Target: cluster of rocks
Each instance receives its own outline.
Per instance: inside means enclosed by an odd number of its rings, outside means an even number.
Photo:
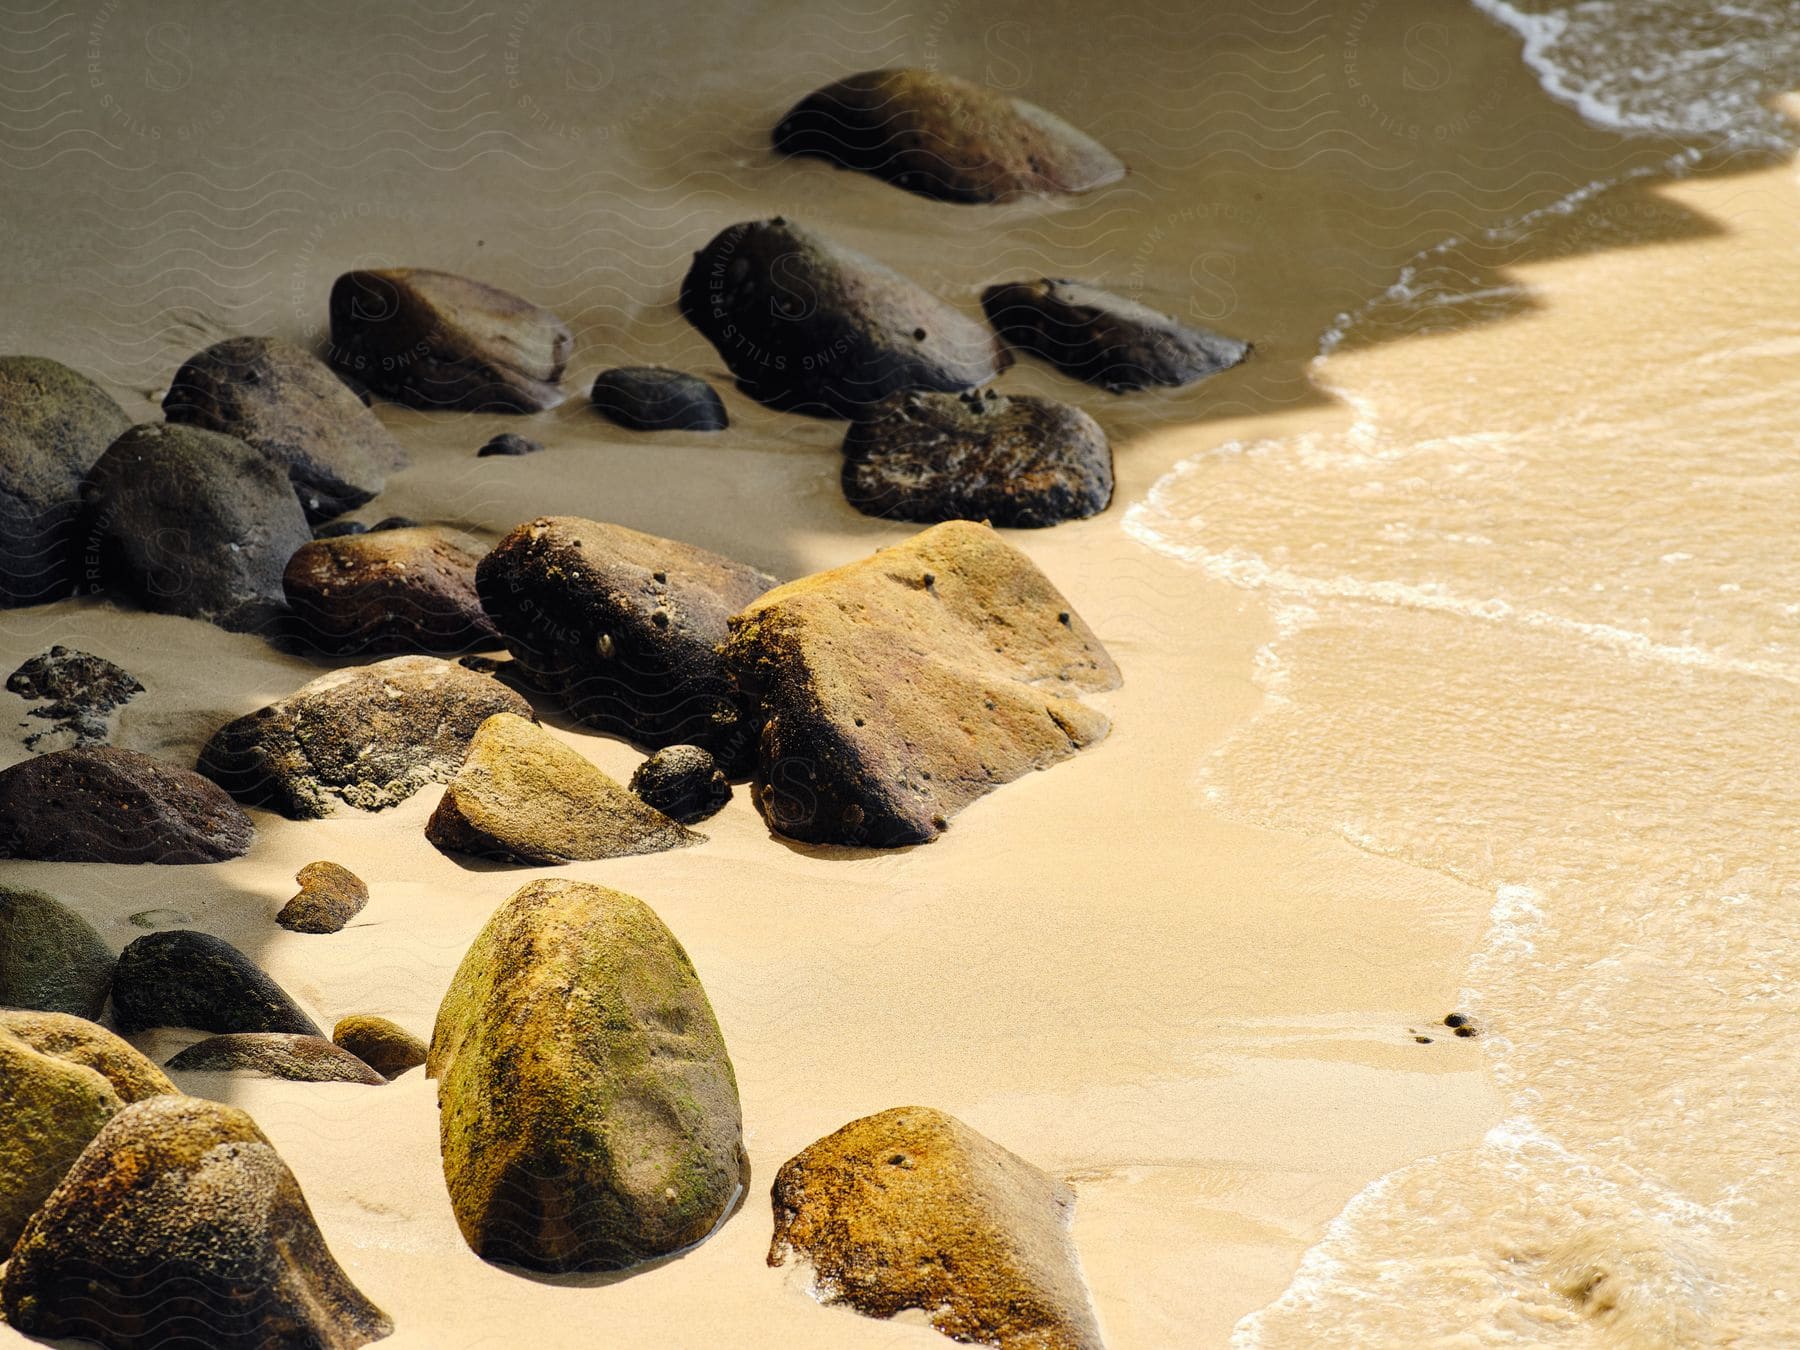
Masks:
[[[132,675],[107,659],[55,644],[46,651],[26,661],[7,678],[6,689],[24,700],[44,704],[29,710],[27,715],[51,724],[25,737],[26,748],[34,750],[52,737],[74,748],[106,743],[110,736],[117,711],[145,689]]]

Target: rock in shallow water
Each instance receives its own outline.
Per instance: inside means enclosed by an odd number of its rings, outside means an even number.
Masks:
[[[255,830],[246,814],[217,787],[195,773],[131,750],[102,746],[51,752],[0,771],[0,857],[60,861],[178,864],[215,862],[243,855],[251,845]]]
[[[92,1069],[106,1079],[122,1102],[129,1103],[178,1091],[162,1070],[125,1041],[87,1018],[56,1012],[0,1009],[0,1031],[10,1033],[38,1052]]]
[[[664,748],[649,756],[634,772],[629,785],[631,791],[652,807],[684,825],[690,825],[716,814],[731,797],[731,787],[712,755],[699,746],[678,745]]]
[[[450,782],[426,827],[426,838],[445,851],[525,863],[554,864],[657,852],[701,841],[700,837],[641,801],[583,756],[531,721],[511,714],[499,714],[485,721],[473,737],[465,763]]]
[[[474,730],[493,713],[512,712],[529,718],[532,710],[522,697],[495,680],[454,663],[423,656],[405,656],[330,673],[308,683],[283,700],[231,722],[213,736],[201,753],[198,768],[241,800],[273,809],[292,819],[324,818],[337,798],[368,811],[396,805],[429,782],[445,781],[462,762]]]
[[[868,257],[778,218],[729,226],[696,255],[679,293],[681,313],[714,345],[746,394],[776,409],[851,418],[890,394],[912,388],[957,391],[988,382],[1012,360],[985,328],[913,282]]]
[[[283,988],[234,946],[213,935],[188,930],[151,933],[130,943],[120,955],[114,974],[113,997],[115,1019],[121,1031],[128,1033],[164,1027],[187,1028],[216,1032],[281,1032],[318,1037],[320,1029]]]
[[[0,884],[0,1005],[98,1019],[110,988],[115,957],[103,939],[81,915],[44,892]]]
[[[331,1255],[294,1177],[249,1116],[236,1108],[187,1097],[161,1097],[123,1108],[101,1131],[27,1226],[0,1281],[0,1306],[11,1325],[29,1336],[86,1338],[114,1350],[152,1350],[182,1343],[231,1350],[350,1350],[391,1333],[393,1324],[350,1281]]]
[[[914,391],[890,397],[852,424],[845,438],[842,483],[847,500],[864,514],[925,523],[953,520],[986,520],[999,527],[1035,528],[1096,515],[1109,504],[1113,490],[1113,458],[1107,438],[1091,417],[1070,405],[1031,396],[1003,397],[992,391],[957,395]]]
[[[812,1145],[782,1166],[772,1189],[775,1229],[768,1259],[775,1266],[795,1255],[810,1265],[820,1298],[881,1319],[918,1309],[950,1339],[1016,1350],[1101,1350],[1102,1342],[1069,1232],[1075,1197],[1066,1185],[941,1111],[905,1106],[859,1119]]]
[[[1083,193],[1123,178],[1126,166],[1100,144],[1042,108],[963,79],[929,70],[903,68],[863,72],[837,80],[808,95],[783,118],[772,135],[776,149],[786,154],[819,156],[843,167],[867,173],[923,196],[960,203],[1005,202],[1022,196]]]
[[[4,1259],[29,1220],[95,1135],[123,1104],[107,1079],[94,1069],[39,1051],[5,1029],[0,1029],[0,1259]]]
[[[728,616],[776,583],[760,571],[702,549],[613,525],[569,517],[543,517],[512,530],[477,568],[477,585],[486,611],[493,618],[524,677],[533,687],[554,692],[578,720],[652,748],[681,743],[701,744],[729,766],[748,751],[750,735],[740,723],[736,695],[715,649],[726,637]]]
[[[1079,701],[1080,692],[1116,688],[1120,673],[1094,634],[1037,568],[987,526],[950,521],[868,559],[780,586],[735,615],[723,654],[761,725],[753,798],[773,831],[806,842],[884,847],[931,841],[957,811],[1002,783],[1059,761],[1106,735],[1107,717]]]
[[[388,1019],[371,1015],[353,1015],[340,1020],[333,1029],[332,1041],[390,1080],[411,1068],[425,1064],[428,1052],[425,1042]]]
[[[472,944],[439,1011],[427,1071],[439,1081],[440,1128],[445,1174],[459,1224],[472,1249],[485,1258],[550,1271],[620,1269],[679,1250],[708,1236],[738,1195],[748,1174],[736,1081],[714,1014],[684,949],[646,904],[626,894],[585,883],[547,880],[530,883],[506,901]]]
[[[366,906],[370,895],[366,884],[346,868],[328,861],[316,861],[305,866],[295,876],[302,890],[286,903],[277,916],[277,923],[291,931],[318,934],[337,933]]]
[[[48,735],[61,734],[74,747],[106,743],[110,733],[113,713],[143,690],[143,686],[126,671],[107,660],[57,644],[18,667],[6,680],[7,690],[28,701],[47,702],[47,706],[28,710],[28,716],[50,722],[52,727],[25,737],[26,748],[35,749]]]
[[[333,364],[378,392],[416,408],[495,412],[533,412],[555,407],[565,396],[558,385],[574,343],[569,329],[554,313],[501,289],[457,275],[417,267],[348,272],[335,281],[329,301]]]
[[[1037,355],[1071,376],[1119,393],[1155,386],[1185,386],[1241,363],[1252,351],[1248,343],[1190,325],[1118,295],[1077,281],[1045,279],[994,285],[983,292],[983,306],[996,331],[1009,344]]]
[[[44,603],[64,597],[74,590],[80,577],[77,525],[80,509],[80,485],[90,469],[115,439],[130,427],[130,419],[121,407],[95,383],[77,371],[46,358],[27,356],[0,356],[0,608]]]
[[[239,337],[217,343],[190,358],[178,371],[162,404],[168,422],[187,424],[237,437],[276,462],[287,473],[309,521],[325,520],[361,505],[383,489],[386,471],[406,464],[405,452],[369,408],[320,360],[293,344],[270,337]]]
[[[385,1085],[386,1078],[361,1059],[322,1036],[267,1032],[217,1034],[185,1048],[166,1063],[171,1071],[247,1073],[266,1078],[305,1082],[344,1082],[371,1085]]]
[[[630,429],[651,431],[664,430],[720,431],[729,426],[726,412],[718,393],[703,379],[680,371],[656,367],[626,367],[607,370],[596,377],[590,395],[593,406],[615,423]]]
[[[420,652],[462,652],[472,647],[497,645],[499,638],[476,593],[473,573],[486,548],[469,536],[435,526],[370,531],[313,541],[299,548],[286,563],[282,587],[301,637],[319,649],[333,653]]]
[[[147,610],[204,619],[234,630],[262,629],[285,608],[280,579],[289,557],[312,537],[284,467],[236,438],[190,426],[145,423],[126,432],[102,455],[83,487],[88,569],[107,589],[129,596]]]

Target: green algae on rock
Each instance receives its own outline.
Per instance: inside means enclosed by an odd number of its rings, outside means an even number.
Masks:
[[[160,1068],[125,1041],[94,1022],[82,1017],[54,1012],[0,1009],[0,1031],[8,1032],[41,1053],[92,1069],[105,1078],[123,1103],[131,1103],[151,1096],[176,1093],[177,1089]]]
[[[428,1048],[424,1041],[388,1019],[374,1015],[358,1014],[341,1019],[333,1029],[332,1039],[335,1044],[352,1054],[383,1076],[390,1079],[427,1061]]]
[[[333,1257],[292,1173],[248,1115],[231,1106],[180,1096],[156,1098],[122,1108],[100,1131],[26,1226],[0,1279],[0,1309],[13,1327],[28,1336],[86,1338],[114,1350],[156,1350],[173,1345],[203,1345],[219,1350],[352,1350],[392,1333],[393,1324],[351,1281]]]
[[[716,1019],[688,955],[643,901],[607,888],[573,881],[541,880],[521,888],[495,913],[467,952],[439,1011],[427,1071],[439,1080],[440,1132],[446,1180],[460,1227],[471,1247],[484,1258],[547,1271],[623,1269],[704,1240],[726,1214],[748,1177],[736,1080]]]
[[[857,1120],[808,1147],[781,1167],[771,1190],[775,1224],[768,1262],[777,1267],[794,1255],[809,1266],[818,1297],[882,1319],[913,1309],[926,1313],[935,1328],[955,1341],[991,1345],[1006,1350],[1101,1350],[1102,1341],[1069,1231],[1075,1202],[1071,1188],[942,1111],[904,1106]]]
[[[0,884],[0,1006],[66,1013],[96,1019],[102,1011],[110,987],[115,958],[109,946],[80,914],[44,892]]]
[[[274,1032],[240,1032],[212,1036],[187,1047],[168,1061],[165,1068],[179,1072],[209,1072],[246,1073],[268,1078],[305,1082],[344,1082],[380,1086],[387,1078],[358,1057],[322,1036]]]
[[[123,1104],[108,1079],[93,1068],[38,1050],[10,1032],[0,1028],[0,1258],[10,1251],[26,1224],[87,1145]]]

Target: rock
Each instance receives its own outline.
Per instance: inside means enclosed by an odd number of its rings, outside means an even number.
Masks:
[[[314,541],[358,535],[367,532],[368,526],[364,522],[348,519],[339,519],[314,526],[312,533]]]
[[[580,721],[650,748],[682,743],[700,744],[730,765],[743,758],[751,738],[741,723],[734,690],[715,649],[727,634],[727,617],[776,583],[755,569],[701,549],[617,526],[569,517],[542,517],[510,532],[477,568],[477,586],[485,609],[496,623],[524,679],[536,688],[553,691]]]
[[[128,921],[138,928],[152,929],[189,927],[194,921],[191,915],[182,910],[164,907],[159,907],[136,912],[129,916]]]
[[[1071,376],[1119,393],[1155,386],[1185,386],[1241,363],[1252,351],[1248,343],[1181,322],[1134,301],[1077,281],[1047,279],[994,285],[983,291],[982,304],[997,333],[1009,344],[1038,356]]]
[[[1066,758],[1107,734],[1108,720],[1079,701],[1078,693],[1116,687],[1119,673],[1097,638],[1032,563],[983,525],[950,521],[869,558],[778,587],[735,615],[723,654],[762,728],[752,797],[773,831],[806,842],[884,847],[931,841],[960,808],[1003,783]]]
[[[28,701],[46,701],[47,707],[28,709],[28,716],[49,721],[52,727],[25,737],[26,748],[34,749],[54,733],[75,747],[106,743],[112,729],[112,714],[144,689],[129,673],[107,660],[57,644],[23,663],[6,680],[7,690]]]
[[[146,423],[128,430],[101,457],[83,488],[90,567],[107,588],[127,594],[146,609],[208,620],[228,629],[249,630],[264,626],[284,607],[280,577],[290,555],[312,538],[284,467],[234,437],[189,426]]]
[[[422,528],[422,522],[412,518],[403,516],[388,516],[369,526],[369,532],[374,533],[391,530]]]
[[[456,275],[416,267],[345,272],[335,281],[329,301],[333,363],[381,394],[416,408],[495,412],[535,412],[554,407],[565,397],[558,385],[574,343],[569,329],[555,314],[498,288]]]
[[[443,851],[531,864],[554,864],[657,852],[701,841],[700,837],[638,799],[587,759],[527,719],[502,712],[484,722],[473,739],[465,763],[448,785],[425,830],[426,838]]]
[[[521,888],[498,909],[467,952],[438,1014],[426,1071],[437,1080],[444,1171],[460,1227],[471,1248],[485,1258],[548,1271],[620,1269],[680,1250],[707,1237],[734,1202],[748,1175],[736,1081],[714,1014],[684,949],[647,905],[629,895],[587,883],[541,880]]]
[[[1012,361],[987,330],[913,282],[872,259],[778,218],[727,227],[697,254],[680,290],[680,312],[715,346],[745,393],[777,409],[840,417],[855,416],[887,395],[914,387],[954,392],[988,382]]]
[[[318,934],[338,932],[367,905],[369,894],[366,884],[346,868],[328,861],[315,861],[304,866],[295,876],[301,887],[300,892],[287,902],[277,916],[277,923],[291,931]]]
[[[219,342],[190,358],[178,371],[162,404],[168,422],[187,424],[236,437],[275,461],[288,475],[309,521],[326,520],[365,503],[384,488],[386,470],[403,466],[408,460],[398,443],[369,408],[315,356],[290,343],[270,337],[241,337]]]
[[[696,745],[675,745],[659,750],[647,758],[634,772],[629,785],[630,790],[653,808],[684,825],[691,825],[715,815],[731,797],[730,784],[710,753]]]
[[[76,549],[81,481],[110,444],[131,425],[129,416],[97,384],[69,367],[39,356],[0,356],[0,608],[44,603],[64,597],[76,589],[80,567]]]
[[[113,997],[115,1020],[121,1031],[128,1034],[161,1027],[190,1028],[214,1032],[278,1032],[318,1036],[321,1030],[282,988],[238,949],[214,935],[188,930],[154,932],[131,942],[120,955],[114,976]]]
[[[304,1082],[344,1082],[371,1085],[385,1085],[386,1078],[353,1054],[320,1036],[269,1032],[219,1034],[190,1045],[167,1062],[166,1068],[180,1072],[223,1072],[248,1073],[267,1078]]]
[[[346,654],[403,651],[457,651],[498,644],[497,632],[482,609],[474,584],[475,567],[487,549],[461,533],[433,526],[374,531],[310,542],[294,552],[284,571],[283,589],[301,635],[320,650]]]
[[[0,1030],[0,1259],[10,1252],[28,1222],[89,1143],[123,1104],[107,1079],[94,1069],[38,1051],[8,1031]]]
[[[1006,202],[1023,196],[1083,193],[1121,179],[1127,167],[1097,142],[1040,107],[960,78],[928,70],[904,68],[862,72],[823,86],[798,103],[775,128],[773,142],[779,153],[818,156],[845,168],[865,172],[926,197],[961,203]]]
[[[590,393],[593,406],[610,420],[626,428],[649,431],[668,430],[720,431],[728,427],[728,417],[719,395],[706,381],[684,372],[658,367],[623,367],[602,372],[595,380]]]
[[[56,1012],[0,1009],[0,1032],[9,1033],[40,1053],[91,1069],[106,1079],[122,1103],[135,1102],[153,1096],[178,1092],[162,1070],[125,1041],[87,1018]]]
[[[44,892],[0,884],[0,1005],[99,1018],[110,988],[115,957],[103,939],[83,917]]]
[[[478,457],[505,456],[516,456],[535,453],[545,448],[542,443],[514,433],[503,433],[493,437],[478,450]]]
[[[1113,490],[1113,459],[1108,439],[1091,417],[1071,405],[1031,396],[1004,397],[992,391],[957,395],[916,391],[891,396],[851,425],[844,442],[843,491],[852,505],[867,515],[928,523],[959,519],[986,520],[999,527],[1035,528],[1096,515],[1109,504]]]
[[[102,746],[54,751],[0,770],[0,857],[56,861],[179,864],[215,862],[244,855],[251,845],[255,829],[244,812],[213,784],[193,772],[127,749]]]
[[[910,1309],[925,1313],[935,1328],[952,1339],[1016,1350],[1101,1350],[1102,1342],[1069,1231],[1076,1198],[1070,1188],[942,1111],[903,1106],[855,1121],[810,1146],[781,1167],[771,1192],[776,1225],[768,1259],[776,1267],[793,1255],[809,1264],[818,1294],[824,1301],[846,1303],[868,1317],[889,1318]]]
[[[324,818],[337,798],[368,811],[398,804],[427,783],[446,781],[461,763],[475,729],[491,714],[504,711],[530,717],[530,707],[520,695],[493,679],[449,662],[425,656],[400,656],[365,666],[333,671],[306,684],[289,697],[227,724],[203,747],[198,768],[242,801],[265,806],[292,819]]]
[[[426,1043],[390,1020],[372,1015],[353,1015],[339,1021],[333,1031],[333,1042],[385,1077],[391,1079],[408,1070],[426,1063],[428,1050]]]
[[[80,1338],[117,1350],[203,1344],[216,1350],[351,1350],[391,1333],[393,1324],[349,1280],[326,1246],[297,1181],[249,1116],[235,1107],[188,1097],[160,1097],[125,1107],[101,1131],[27,1226],[0,1281],[0,1307],[11,1326],[29,1336]]]

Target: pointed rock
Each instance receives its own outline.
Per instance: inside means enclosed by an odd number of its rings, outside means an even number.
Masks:
[[[736,1080],[713,1012],[685,951],[647,905],[631,896],[586,883],[544,880],[522,887],[494,914],[466,955],[439,1011],[427,1072],[439,1080],[440,1129],[445,1174],[458,1222],[472,1249],[486,1258],[549,1271],[621,1269],[699,1243],[722,1220],[748,1177]]]
[[[333,1257],[291,1172],[247,1114],[230,1106],[187,1097],[160,1097],[123,1108],[101,1131],[27,1226],[0,1281],[0,1307],[10,1325],[29,1336],[83,1338],[116,1350],[146,1350],[179,1344],[202,1344],[216,1350],[352,1350],[391,1333],[392,1322],[354,1286]]]
[[[426,1062],[428,1049],[424,1042],[389,1019],[371,1015],[354,1015],[340,1020],[334,1028],[332,1038],[334,1043],[389,1079]]]
[[[366,884],[348,869],[329,861],[317,861],[304,866],[295,877],[302,889],[277,914],[277,923],[291,931],[318,934],[338,932],[367,905],[369,894]]]
[[[106,1079],[122,1102],[129,1103],[178,1091],[162,1070],[123,1039],[86,1018],[53,1012],[0,1009],[0,1031],[9,1032],[38,1052],[92,1069]]]
[[[498,643],[498,634],[481,607],[474,580],[476,566],[487,550],[477,541],[454,530],[426,526],[365,532],[314,540],[299,548],[290,558],[283,575],[283,589],[301,636],[317,648],[333,653],[420,652],[457,652]]]
[[[322,1033],[288,993],[238,949],[214,935],[188,930],[151,933],[130,943],[121,954],[114,974],[113,999],[116,1024],[126,1034],[161,1027],[184,1027],[215,1032],[272,1031],[317,1036]]]
[[[212,783],[190,771],[130,750],[100,746],[50,752],[0,771],[0,857],[43,860],[179,864],[216,862],[246,853],[255,830],[245,813]]]
[[[244,1032],[212,1036],[187,1047],[167,1062],[167,1069],[179,1072],[216,1072],[247,1073],[267,1078],[306,1082],[344,1082],[371,1085],[385,1085],[386,1078],[357,1056],[320,1036],[273,1032]]]
[[[38,1051],[5,1029],[0,1029],[0,1260],[12,1248],[26,1224],[94,1136],[123,1104],[106,1078],[91,1068]]]

